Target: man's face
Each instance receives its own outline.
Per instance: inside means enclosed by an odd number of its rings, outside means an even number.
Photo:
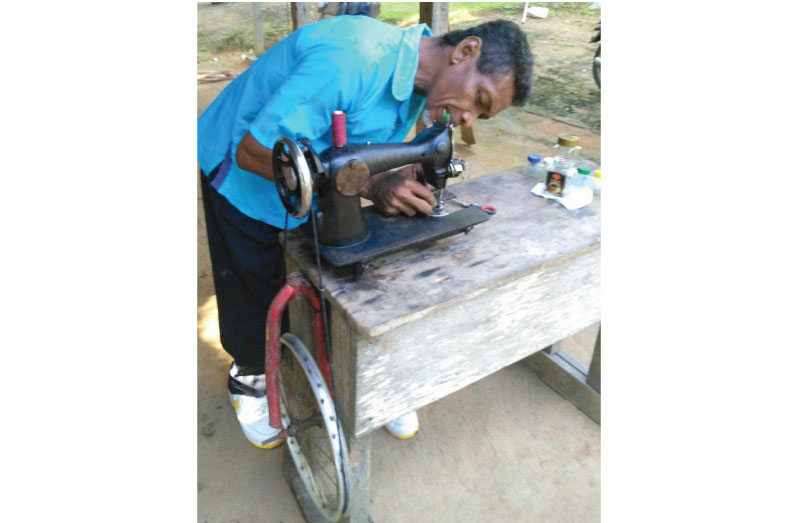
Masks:
[[[490,118],[511,105],[514,87],[514,76],[509,74],[493,78],[482,74],[477,71],[476,65],[479,54],[467,56],[457,63],[450,64],[435,77],[427,93],[426,108],[433,120],[443,119],[443,111],[447,109],[451,117],[451,121],[455,126],[470,125],[476,118],[485,119]]]

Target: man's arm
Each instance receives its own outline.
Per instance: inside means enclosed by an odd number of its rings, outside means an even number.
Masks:
[[[364,198],[372,200],[379,211],[387,215],[395,215],[401,213],[412,216],[419,212],[427,214],[432,213],[432,208],[437,202],[429,189],[423,184],[418,182],[421,171],[420,163],[406,167],[398,171],[390,171],[374,175],[370,178],[360,194]],[[239,144],[236,153],[236,162],[241,168],[274,182],[274,176],[272,168],[272,150],[261,145],[248,131]]]
[[[272,168],[272,150],[263,146],[248,132],[247,132],[239,144],[236,153],[236,163],[243,169],[258,175],[270,181],[274,181],[274,174]]]
[[[249,130],[238,145],[236,152],[236,162],[241,168],[274,182],[274,174],[272,170],[272,151],[268,146],[281,136],[303,136],[312,141],[319,138],[330,128],[332,111],[340,109],[347,110],[350,104],[342,98],[342,81],[349,81],[357,84],[359,76],[345,67],[333,74],[319,75],[319,70],[329,71],[331,65],[351,63],[351,57],[338,51],[334,54],[320,51],[304,57],[291,72],[289,76],[271,96],[252,122]],[[402,213],[412,216],[418,212],[430,213],[436,202],[431,192],[407,169],[375,174],[361,194],[372,201],[380,212],[390,215]],[[353,92],[358,91],[355,85],[346,87]]]

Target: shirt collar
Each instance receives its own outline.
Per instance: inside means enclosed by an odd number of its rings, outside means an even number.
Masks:
[[[415,76],[418,68],[420,40],[422,36],[432,36],[432,32],[426,24],[417,24],[405,30],[399,45],[399,49],[392,82],[392,93],[395,98],[400,101],[406,100],[413,92]]]

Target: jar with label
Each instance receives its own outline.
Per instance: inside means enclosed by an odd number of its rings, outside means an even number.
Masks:
[[[553,146],[552,153],[552,165],[548,167],[546,182],[546,191],[555,196],[564,197],[568,195],[577,175],[575,166],[579,159],[581,149],[578,136],[568,134],[562,134],[558,136],[558,142]]]
[[[570,193],[571,185],[568,179],[573,177],[574,161],[570,158],[559,156],[553,157],[553,164],[548,171],[546,181],[546,191],[551,194],[558,197],[565,197]]]

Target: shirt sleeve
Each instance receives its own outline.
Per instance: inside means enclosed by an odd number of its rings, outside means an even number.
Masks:
[[[309,139],[314,149],[321,150],[331,145],[331,113],[336,110],[348,111],[351,100],[356,94],[352,86],[357,84],[357,73],[350,63],[353,59],[351,55],[347,57],[337,51],[324,51],[320,48],[301,59],[287,77],[269,97],[251,124],[250,133],[263,146],[271,149],[277,139],[284,136],[295,140],[301,137]]]

